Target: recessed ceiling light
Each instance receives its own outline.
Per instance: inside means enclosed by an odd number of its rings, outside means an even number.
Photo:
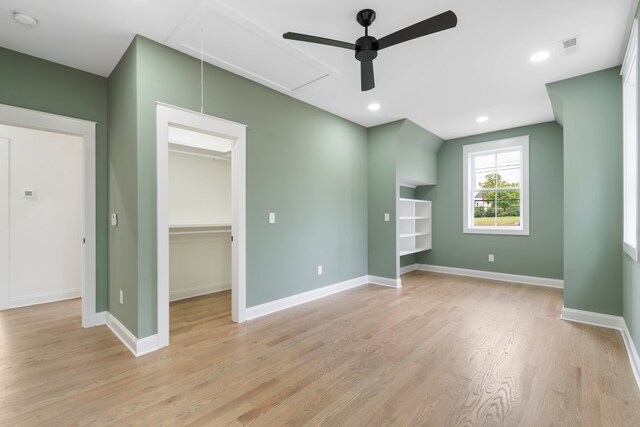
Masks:
[[[550,55],[549,52],[545,51],[542,51],[534,54],[530,57],[530,61],[535,62],[540,62],[545,60],[548,59],[549,55]]]
[[[368,109],[371,111],[376,111],[380,109],[381,107],[379,103],[372,103],[368,105]]]
[[[36,27],[38,24],[38,20],[35,18],[27,14],[20,12],[13,11],[13,16],[14,20],[23,25],[30,27]]]
[[[488,117],[486,116],[481,116],[477,117],[476,121],[479,123],[487,122],[488,121]]]

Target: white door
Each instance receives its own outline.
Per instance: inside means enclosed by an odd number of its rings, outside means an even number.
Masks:
[[[0,125],[0,137],[8,137],[8,199],[4,194],[3,205],[8,206],[9,225],[8,230],[9,253],[8,274],[8,307],[16,307],[78,297],[82,294],[83,249],[82,245],[83,231],[83,149],[81,137],[57,133],[10,126]]]

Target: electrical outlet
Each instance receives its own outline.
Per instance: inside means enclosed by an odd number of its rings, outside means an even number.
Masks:
[[[493,262],[495,261],[494,254],[489,254],[488,256],[488,260],[489,262]]]
[[[389,213],[385,213],[384,216],[384,220],[385,222],[389,222],[390,220],[390,215]]]
[[[117,215],[116,213],[112,213],[111,216],[111,226],[117,226],[118,224],[118,220]]]
[[[276,222],[276,218],[275,213],[269,213],[268,219],[270,224],[274,224]]]
[[[122,304],[123,304],[123,290],[120,290],[119,293],[119,303]]]
[[[322,265],[318,265],[317,269],[317,273],[318,275],[322,275],[323,273],[323,267]]]

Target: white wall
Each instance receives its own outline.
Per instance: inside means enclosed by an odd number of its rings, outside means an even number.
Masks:
[[[170,301],[231,289],[231,251],[230,232],[223,233],[179,234],[170,235],[169,253],[170,287]]]
[[[231,162],[186,154],[169,152],[169,224],[183,226],[179,228],[171,228],[169,245],[170,301],[231,289],[231,254],[230,227],[232,214],[231,209]],[[221,224],[227,227],[203,227],[183,228],[187,224],[204,225]],[[210,232],[216,230],[225,232],[217,233]]]
[[[81,137],[9,126],[0,125],[0,138],[9,138],[9,164],[0,165],[0,172],[9,178],[9,200],[3,199],[1,203],[7,203],[9,208],[9,275],[8,294],[10,307],[39,303],[81,296],[83,257],[82,247],[83,213],[83,149]],[[26,189],[36,192],[32,199],[22,197]]]
[[[169,221],[170,225],[197,224],[231,224],[231,161],[218,160],[181,153],[169,152]]]

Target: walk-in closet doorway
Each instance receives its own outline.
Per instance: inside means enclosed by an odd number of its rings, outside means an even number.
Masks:
[[[171,300],[193,297],[222,290],[229,285],[229,271],[225,270],[230,267],[231,315],[233,322],[245,321],[246,299],[245,295],[246,153],[246,126],[199,113],[157,103],[157,203],[158,341],[161,348],[169,345],[169,305]],[[204,280],[205,275],[212,279]]]

